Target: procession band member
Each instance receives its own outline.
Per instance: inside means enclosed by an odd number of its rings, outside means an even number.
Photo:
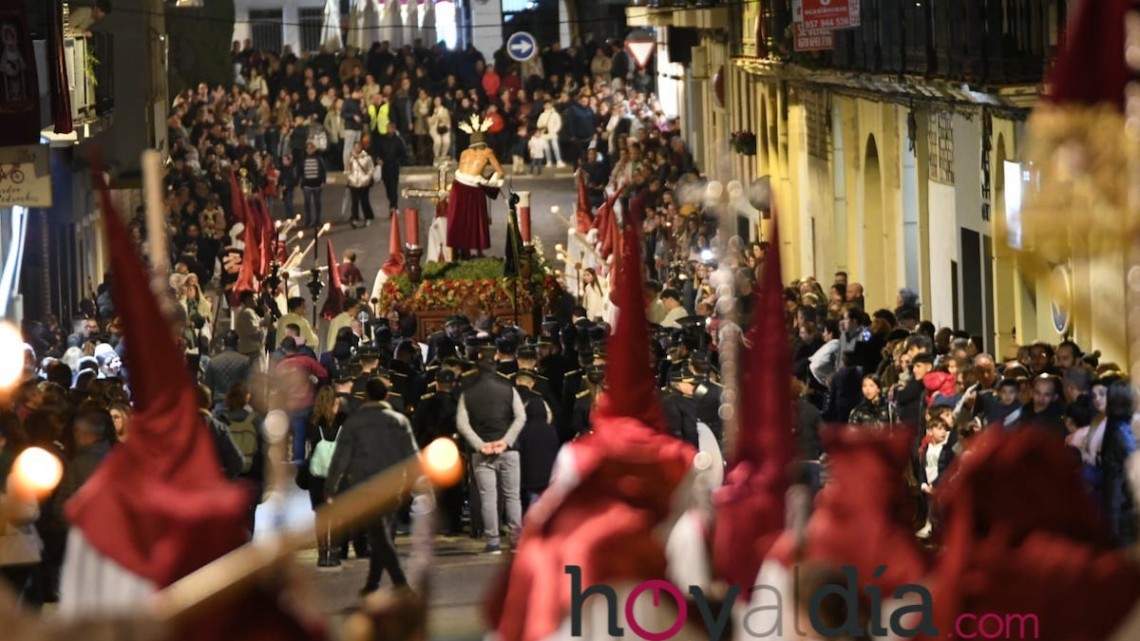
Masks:
[[[487,198],[497,198],[502,184],[504,171],[493,151],[485,142],[484,135],[491,125],[491,121],[482,119],[474,114],[469,121],[460,123],[458,128],[470,134],[470,146],[461,153],[448,198],[449,205],[447,233],[447,245],[456,251],[456,258],[469,260],[473,249],[482,258],[483,251],[490,248],[490,223]],[[483,173],[489,164],[495,173],[489,178],[484,178]]]

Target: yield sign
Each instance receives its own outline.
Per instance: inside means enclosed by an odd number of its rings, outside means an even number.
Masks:
[[[657,46],[656,39],[652,34],[644,30],[637,30],[629,35],[626,39],[625,44],[626,51],[632,56],[639,68],[645,67]]]
[[[514,60],[520,62],[525,62],[534,57],[537,51],[536,39],[530,34],[526,32],[517,32],[510,36],[507,42],[507,54]]]

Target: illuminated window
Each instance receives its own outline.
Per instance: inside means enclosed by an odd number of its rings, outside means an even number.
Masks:
[[[435,16],[437,35],[438,40],[442,40],[449,49],[453,49],[457,46],[458,38],[458,13],[455,3],[448,0],[443,0],[435,2]]]

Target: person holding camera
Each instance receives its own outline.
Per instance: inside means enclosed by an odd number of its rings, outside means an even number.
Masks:
[[[264,310],[258,303],[255,294],[251,291],[246,290],[241,292],[239,300],[241,305],[235,324],[235,329],[238,336],[238,352],[254,361],[264,353],[267,335],[267,330],[271,322]]]

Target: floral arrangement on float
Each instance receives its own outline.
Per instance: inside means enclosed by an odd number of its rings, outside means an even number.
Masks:
[[[454,263],[428,263],[423,266],[421,284],[415,286],[404,273],[389,279],[381,288],[380,299],[381,309],[391,309],[398,306],[420,311],[455,310],[472,297],[487,309],[515,308],[530,309],[537,307],[551,310],[562,293],[562,287],[557,275],[547,262],[541,251],[535,251],[534,266],[529,282],[505,274],[505,261],[501,258],[489,257]]]

